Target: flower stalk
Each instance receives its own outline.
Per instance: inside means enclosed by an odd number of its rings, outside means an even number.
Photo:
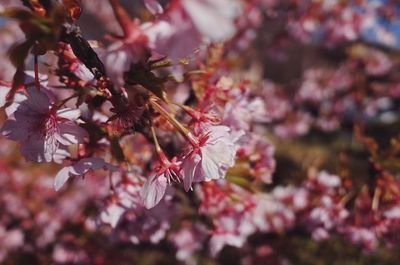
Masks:
[[[152,98],[151,97],[149,101],[151,105],[151,106],[156,110],[170,122],[178,131],[184,138],[188,140],[193,147],[198,147],[199,143],[197,139],[193,136],[187,128],[186,128],[178,121],[171,115],[160,105],[156,102],[156,99]]]
[[[109,0],[109,2],[111,5],[115,16],[123,31],[124,35],[125,38],[129,38],[131,34],[132,21],[131,19],[124,8],[122,6],[119,1],[120,0]]]

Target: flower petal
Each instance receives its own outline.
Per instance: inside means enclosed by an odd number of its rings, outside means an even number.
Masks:
[[[159,2],[156,0],[144,0],[144,3],[147,9],[154,15],[162,14],[163,13],[163,9]]]
[[[14,95],[13,103],[9,106],[5,108],[6,115],[9,117],[18,109],[20,105],[23,101],[27,100],[27,99],[26,95],[20,92],[19,92]]]
[[[238,12],[239,6],[231,0],[209,0],[205,1],[191,0],[186,0],[181,2],[188,13],[197,29],[206,37],[207,37],[213,42],[219,42],[224,41],[232,37],[236,31],[234,21],[234,19]],[[218,28],[214,26],[218,24]]]
[[[6,120],[3,126],[0,131],[0,133],[8,139],[11,140],[25,140],[28,136],[28,134],[24,127],[19,123],[16,121],[11,119],[7,119],[9,120]]]
[[[57,140],[56,135],[51,133],[47,133],[44,142],[44,153],[50,155],[52,160],[53,155],[57,152],[59,146],[59,142]]]
[[[54,185],[54,189],[57,191],[59,191],[63,185],[67,182],[70,177],[70,173],[71,167],[69,166],[62,168],[57,174],[55,178]]]
[[[196,154],[192,157],[190,157],[186,158],[182,166],[183,168],[183,182],[185,191],[188,191],[191,187],[193,181],[195,177],[195,172],[199,172],[197,169],[197,167],[200,161],[201,161],[201,157],[197,154]]]
[[[196,182],[204,181],[208,181],[214,179],[219,179],[224,177],[224,173],[220,166],[216,161],[214,157],[212,157],[216,154],[210,154],[208,153],[204,150],[202,154],[201,169],[201,174],[198,174],[193,181]],[[224,154],[227,155],[229,154]]]
[[[109,206],[108,206],[106,210],[101,213],[100,218],[103,223],[108,224],[113,228],[116,228],[122,215],[125,213],[126,209],[125,209],[118,204],[113,204]]]
[[[58,128],[59,132],[55,135],[58,141],[62,144],[67,146],[73,144],[81,143],[85,141],[89,136],[87,132],[82,128],[76,124],[71,122],[67,122],[65,123],[60,123],[58,124]]]
[[[68,119],[73,121],[77,119],[81,116],[81,111],[78,109],[65,108],[57,111],[57,117]]]
[[[147,179],[144,185],[141,190],[141,198],[144,206],[148,209],[152,208],[160,202],[164,195],[167,187],[167,181],[164,175],[156,176],[158,175],[154,174]]]
[[[72,166],[70,172],[77,175],[82,175],[86,173],[91,169],[92,170],[97,170],[102,168],[106,164],[104,160],[101,158],[86,158],[82,159]]]
[[[67,157],[70,157],[70,153],[66,150],[64,146],[59,146],[59,147],[56,151],[53,156],[53,160],[55,163],[62,164]]]
[[[21,153],[28,161],[43,162],[51,162],[52,158],[52,153],[45,152],[45,139],[38,134],[31,134],[26,140],[21,142]]]
[[[21,103],[21,107],[22,105],[26,108],[34,112],[41,114],[47,114],[49,110],[49,104],[50,106],[49,98],[46,93],[42,91],[38,91],[36,88],[32,87],[26,89],[28,94],[28,99],[22,102]]]

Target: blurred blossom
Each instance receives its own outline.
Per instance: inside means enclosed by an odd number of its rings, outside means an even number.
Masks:
[[[34,264],[224,264],[296,264],[300,262],[341,264],[347,256],[373,255],[377,262],[390,263],[400,242],[400,182],[398,172],[400,91],[399,80],[399,5],[396,1],[370,0],[353,1],[201,0],[152,0],[134,1],[89,1],[1,1],[0,40],[0,114],[1,127],[0,152],[0,263],[15,264],[28,261]]]

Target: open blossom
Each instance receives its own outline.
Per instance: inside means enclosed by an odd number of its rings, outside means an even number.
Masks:
[[[128,71],[132,63],[137,63],[142,60],[144,60],[147,54],[148,50],[148,37],[144,33],[141,28],[138,27],[137,21],[131,23],[129,30],[129,34],[124,38],[120,40],[115,40],[112,44],[108,46],[104,53],[100,55],[104,61],[108,74],[113,82],[117,85],[121,86],[125,83],[123,77],[125,72]]]
[[[129,241],[134,244],[138,244],[143,241],[147,241],[156,244],[166,236],[166,232],[170,227],[171,218],[174,214],[173,204],[171,203],[172,193],[166,195],[162,201],[154,208],[147,210],[142,203],[141,193],[142,179],[139,175],[129,173],[121,175],[121,171],[113,173],[113,178],[117,178],[120,174],[120,180],[116,182],[111,195],[101,211],[99,218],[99,224],[104,224],[109,225],[114,228],[115,237],[123,241]]]
[[[116,184],[113,192],[106,202],[99,216],[99,222],[103,224],[107,224],[114,228],[116,228],[120,222],[126,212],[133,209],[137,210],[143,208],[140,199],[140,190],[142,183],[142,179],[133,174],[130,173],[123,176]],[[116,172],[111,176],[114,178],[121,174],[120,172]]]
[[[213,222],[213,228],[211,232],[211,237],[209,243],[210,254],[215,257],[226,245],[237,247],[243,247],[248,236],[255,232],[255,227],[252,219],[253,219],[254,200],[252,194],[241,188],[225,180],[217,182],[210,182],[196,186],[196,191],[201,201],[199,212],[211,217]],[[241,198],[236,201],[232,197]]]
[[[149,47],[157,53],[168,57],[173,60],[178,60],[192,54],[194,49],[196,49],[201,41],[201,36],[195,29],[192,22],[188,18],[186,13],[178,6],[173,6],[173,8],[169,8],[167,12],[162,15],[161,18],[153,22],[149,23],[143,25],[144,31],[149,41]]]
[[[156,165],[155,170],[146,181],[143,186],[140,194],[142,201],[143,205],[148,209],[152,208],[160,202],[164,195],[168,185],[169,185],[173,182],[181,182],[181,176],[180,172],[181,170],[180,163],[174,157],[171,162],[162,151],[159,152],[160,160]]]
[[[161,0],[33,1],[0,0],[0,58],[6,59],[0,66],[0,135],[0,175],[0,264],[17,264],[26,259],[36,263],[85,264],[176,263],[190,265],[201,263],[230,264],[296,264],[302,261],[322,263],[344,249],[346,257],[362,250],[381,250],[381,243],[391,247],[400,246],[400,174],[398,166],[400,140],[396,124],[400,121],[400,56],[400,34],[392,34],[400,22],[400,2],[393,0],[340,1],[218,0]],[[57,163],[59,172],[53,174],[49,164],[36,166],[19,158],[12,147],[17,143],[28,160]],[[391,262],[390,252],[384,249],[384,261],[378,262],[381,251],[371,257],[379,263]],[[359,247],[346,249],[338,248],[343,241]],[[368,263],[370,257],[355,256]],[[321,246],[314,242],[329,239]]]
[[[192,149],[186,156],[183,163],[183,177],[184,187],[186,191],[190,189],[193,182],[208,181],[215,179],[220,179],[224,177],[228,169],[234,165],[237,147],[236,142],[241,135],[237,136],[232,134],[229,127],[220,125],[221,126],[212,126],[204,128],[202,132],[200,132],[198,138],[199,142],[199,146]]]
[[[49,162],[54,160],[54,156],[59,150],[66,146],[83,142],[88,136],[87,132],[74,122],[80,117],[80,111],[77,109],[64,108],[58,110],[51,105],[49,98],[46,93],[32,87],[27,89],[27,96],[16,105],[16,110],[11,114],[1,130],[2,135],[9,139],[21,142],[21,152],[27,160],[39,162]]]
[[[160,18],[150,23],[144,24],[144,31],[149,39],[149,46],[159,54],[166,55],[171,59],[176,60],[191,55],[196,48],[199,48],[200,44],[204,42],[220,42],[225,41],[233,37],[236,33],[235,20],[241,14],[241,9],[238,1],[232,0],[203,0],[199,1],[195,0],[180,0],[178,1],[173,1],[169,7],[160,16]],[[146,5],[151,12],[159,14],[163,10],[158,6],[156,1],[145,1]]]
[[[257,97],[251,100],[244,97],[236,101],[226,103],[224,114],[224,123],[237,130],[243,130],[247,131],[250,130],[252,122],[261,123],[266,123],[271,121],[264,102],[261,98]]]

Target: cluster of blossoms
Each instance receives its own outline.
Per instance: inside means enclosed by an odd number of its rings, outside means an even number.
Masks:
[[[34,255],[37,264],[121,264],[137,259],[125,255],[120,245],[134,251],[156,246],[160,248],[182,264],[198,264],[203,258],[216,259],[234,246],[240,254],[239,264],[291,264],[268,239],[277,235],[306,235],[316,241],[328,240],[333,235],[339,235],[370,253],[381,245],[392,247],[400,244],[400,183],[397,175],[399,142],[394,137],[388,147],[365,136],[355,125],[361,124],[368,129],[378,125],[386,126],[398,123],[400,91],[397,74],[399,59],[391,49],[397,46],[394,34],[380,24],[382,18],[396,22],[395,1],[347,1],[202,0],[138,1],[23,0],[0,2],[0,15],[8,19],[0,32],[0,58],[8,62],[0,65],[0,106],[3,110],[0,145],[0,184],[0,261],[12,261],[19,252],[27,260]],[[353,146],[340,155],[341,170],[325,170],[319,157],[307,164],[307,156],[301,157],[285,170],[285,163],[296,151],[296,143],[285,153],[285,146],[313,134],[313,128],[330,136],[335,133],[355,136],[362,147],[364,169],[357,175],[351,173]],[[277,73],[283,66],[297,68],[299,55],[292,52],[298,48],[318,62],[304,59],[300,71]],[[99,22],[99,28],[87,27],[82,16]],[[17,145],[24,160],[13,162]],[[316,45],[328,54],[325,58],[320,50],[308,51],[310,45]],[[95,41],[86,39],[86,33],[99,38]],[[371,46],[362,41],[377,43],[383,46]],[[106,31],[106,38],[100,37],[98,31]],[[301,170],[302,180],[293,180]],[[371,39],[371,31],[380,42]],[[260,31],[267,27],[267,35]]]
[[[399,43],[394,29],[398,22],[398,2],[391,0],[371,0],[349,1],[332,0],[328,1],[312,1],[290,0],[285,1],[265,0],[258,0],[258,4],[270,19],[274,20],[278,18],[285,20],[286,24],[287,33],[305,43],[319,43],[328,48],[333,48],[348,43],[361,40],[368,42],[382,45],[388,47],[398,47]]]
[[[340,130],[343,126],[350,125],[360,122],[371,124],[384,123],[390,124],[395,122],[397,118],[398,102],[398,87],[395,63],[388,55],[374,48],[358,45],[353,45],[346,50],[346,59],[335,68],[328,66],[314,67],[305,70],[301,79],[289,93],[282,92],[281,86],[270,80],[265,80],[262,89],[272,103],[279,102],[279,108],[277,108],[272,120],[274,123],[272,129],[273,133],[282,138],[291,138],[305,135],[313,128],[326,132],[332,132]]]

